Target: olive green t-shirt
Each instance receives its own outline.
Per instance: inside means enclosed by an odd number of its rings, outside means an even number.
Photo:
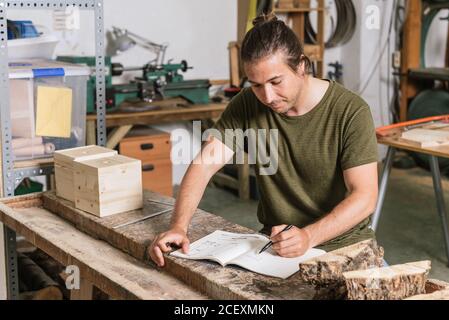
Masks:
[[[370,109],[365,101],[336,82],[330,80],[330,85],[320,103],[304,116],[291,117],[276,113],[259,101],[250,88],[246,88],[232,100],[214,127],[216,131],[210,133],[236,152],[244,149],[253,155],[249,160],[254,164],[260,197],[258,208],[258,219],[264,226],[263,232],[270,234],[271,227],[284,224],[291,224],[301,228],[313,223],[328,214],[341,202],[345,199],[347,192],[343,176],[344,170],[378,161],[375,130]],[[350,231],[321,246],[324,250],[332,250],[374,237],[374,233],[369,227],[370,219],[366,219]],[[235,138],[236,129],[246,133],[246,140]]]

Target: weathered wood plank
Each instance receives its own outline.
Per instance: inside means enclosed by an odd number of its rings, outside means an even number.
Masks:
[[[44,251],[65,266],[76,265],[80,270],[80,274],[97,287],[112,297],[120,299],[202,299],[206,297],[164,272],[153,268],[112,247],[103,241],[93,239],[70,224],[47,210],[29,205],[39,203],[41,194],[0,200],[0,220],[34,245]],[[21,200],[26,204],[22,205]]]
[[[172,107],[166,106],[158,110],[154,110],[142,112],[112,113],[108,113],[106,116],[106,127],[111,127],[129,125],[136,125],[140,124],[145,125],[195,120],[218,118],[227,107],[227,103],[214,103],[202,105],[190,105],[187,107],[175,107],[180,103],[186,106],[186,101],[182,99],[176,99],[167,103],[174,105]],[[89,114],[87,117],[87,121],[96,121],[96,114]]]
[[[161,232],[167,228],[169,223],[170,215],[168,214],[153,218],[154,225],[148,227],[146,222],[139,223],[129,227],[114,229],[114,227],[135,219],[169,208],[171,208],[163,205],[157,205],[144,200],[142,209],[126,212],[103,218],[97,217],[84,211],[74,208],[72,202],[57,197],[54,192],[43,193],[42,201],[45,208],[72,223],[75,227],[92,236],[106,241],[136,258],[143,261],[147,260],[146,249],[150,244],[155,233]],[[149,192],[144,190],[144,199],[148,198]]]
[[[92,300],[93,296],[93,286],[91,282],[87,280],[83,277],[81,277],[80,281],[80,285],[79,289],[72,289],[70,293],[70,300]]]
[[[302,299],[329,298],[326,288],[315,288],[315,286],[304,283],[297,274],[286,280],[272,278],[250,272],[237,267],[222,267],[217,264],[201,261],[187,260],[166,256],[166,271],[177,278],[215,299]],[[147,249],[156,235],[168,229],[171,217],[169,213],[132,225],[123,228],[115,229],[113,227],[128,221],[169,207],[147,201],[145,199],[151,199],[173,204],[174,199],[146,191],[144,197],[144,209],[133,211],[101,219],[74,208],[70,202],[57,198],[53,192],[43,194],[43,204],[49,210],[72,222],[77,228],[106,241],[137,258],[144,261],[148,261]],[[197,240],[216,230],[221,230],[240,233],[254,233],[254,231],[234,224],[219,217],[198,209],[192,220],[189,233],[189,237],[192,242]]]

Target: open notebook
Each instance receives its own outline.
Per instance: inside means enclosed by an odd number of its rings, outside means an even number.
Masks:
[[[316,249],[311,249],[302,256],[297,258],[283,258],[278,255],[270,248],[259,255],[259,251],[268,243],[269,239],[263,235],[257,234],[239,234],[222,231],[216,231],[192,243],[188,254],[184,254],[180,249],[170,254],[176,257],[197,260],[211,260],[217,262],[223,266],[230,265],[236,265],[251,271],[265,275],[285,279],[296,273],[299,269],[298,265],[302,262],[326,253],[324,250]]]

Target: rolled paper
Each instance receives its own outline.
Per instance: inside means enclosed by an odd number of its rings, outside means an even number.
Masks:
[[[16,157],[29,157],[45,155],[45,145],[43,144],[39,144],[41,145],[36,145],[22,148],[14,149],[13,152]]]
[[[35,145],[39,145],[43,144],[43,141],[42,137],[36,137],[34,138],[13,138],[11,142],[12,146],[13,149],[17,149],[27,147],[31,147]]]

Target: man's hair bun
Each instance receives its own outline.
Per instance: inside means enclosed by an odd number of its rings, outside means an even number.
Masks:
[[[253,25],[254,27],[270,22],[274,22],[278,20],[278,19],[274,13],[272,12],[271,12],[267,14],[264,13],[260,15],[253,20]]]

